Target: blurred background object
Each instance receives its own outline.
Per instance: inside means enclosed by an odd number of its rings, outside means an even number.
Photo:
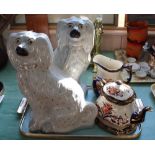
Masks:
[[[27,30],[28,30],[40,33],[44,33],[48,35],[49,36],[48,22],[48,18],[47,14],[27,14],[25,15]]]
[[[6,65],[8,58],[6,52],[6,47],[4,42],[3,33],[8,27],[15,17],[15,16],[13,13],[12,15],[6,14],[0,14],[0,69],[1,69]]]
[[[101,40],[103,32],[103,27],[104,29],[103,25],[103,21],[101,17],[97,17],[94,22],[95,34],[94,43],[94,47],[91,54],[92,60],[94,56],[98,54],[99,54],[100,50],[101,51],[100,47],[101,49]]]
[[[147,41],[148,33],[148,26],[147,22],[143,21],[132,21],[127,24],[127,46],[126,51],[128,56],[132,57],[139,58],[139,57],[141,54],[142,48],[146,41]]]

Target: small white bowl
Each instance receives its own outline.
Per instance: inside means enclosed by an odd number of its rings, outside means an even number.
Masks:
[[[140,65],[140,69],[146,72],[147,74],[150,70],[150,67],[147,62],[140,62],[139,65]]]
[[[154,80],[155,76],[155,69],[151,69],[150,74],[151,78],[153,78]]]
[[[135,72],[139,70],[140,68],[139,64],[135,63],[128,63],[125,65],[130,66],[132,66],[132,72]]]
[[[128,57],[127,60],[129,63],[133,63],[136,62],[136,59],[132,57]]]
[[[140,78],[144,78],[148,75],[147,74],[145,71],[141,70],[137,71],[136,70],[135,76],[136,74],[136,77]]]
[[[151,86],[151,90],[155,98],[155,84],[152,84]]]
[[[141,62],[138,64],[142,67],[143,66],[148,66],[148,63],[144,61],[142,62]]]

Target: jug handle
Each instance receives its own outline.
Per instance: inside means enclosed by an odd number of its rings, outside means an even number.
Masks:
[[[123,71],[124,67],[129,74],[129,78],[127,78],[127,81],[123,81],[128,84],[129,84],[132,78],[132,66],[127,66],[123,65],[122,68]]]

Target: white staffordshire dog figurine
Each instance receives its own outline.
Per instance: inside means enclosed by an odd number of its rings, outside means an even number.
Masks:
[[[97,114],[97,109],[95,104],[89,103],[85,100],[83,91],[77,81],[67,75],[56,66],[53,62],[53,49],[50,42],[48,36],[42,33],[37,33],[29,31],[24,32],[12,33],[9,38],[8,42],[7,47],[8,54],[11,62],[17,71],[17,77],[19,84],[19,86],[23,94],[27,99],[30,106],[32,110],[32,119],[29,125],[31,132],[40,131],[46,133],[65,133],[73,130],[79,128],[85,127],[89,127],[93,125]]]
[[[57,32],[58,46],[54,52],[54,61],[57,66],[63,70],[70,76],[79,82],[79,78],[82,73],[86,70],[91,60],[91,58],[90,54],[94,45],[94,34],[95,32],[93,23],[87,18],[82,17],[84,18],[70,17],[72,18],[63,19],[58,22],[57,28]]]

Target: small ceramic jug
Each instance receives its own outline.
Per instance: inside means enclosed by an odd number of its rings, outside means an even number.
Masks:
[[[96,55],[93,59],[94,64],[98,67],[96,67],[97,69],[96,76],[106,79],[118,80],[122,80],[127,83],[129,83],[131,81],[132,75],[132,66],[125,66],[123,63],[123,62],[109,58],[105,56],[101,55]]]

